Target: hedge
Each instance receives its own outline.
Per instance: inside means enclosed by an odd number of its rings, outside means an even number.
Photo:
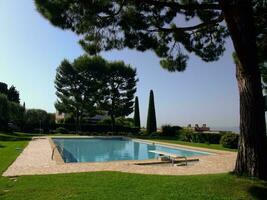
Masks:
[[[161,134],[162,136],[171,137],[175,137],[182,128],[179,126],[164,125],[162,126],[162,130]]]
[[[180,134],[180,139],[187,142],[201,143],[218,144],[219,144],[221,139],[222,135],[221,133],[214,133],[196,132],[185,131],[181,133]]]
[[[223,147],[227,148],[236,149],[238,146],[238,142],[239,136],[237,134],[231,133],[227,133],[223,135],[220,141],[220,145],[221,143]]]
[[[112,132],[112,127],[109,125],[90,124],[89,124],[81,124],[78,131],[81,132],[88,132],[101,133],[105,133]],[[136,133],[140,132],[139,131],[139,128],[135,128],[129,127],[120,126],[116,125],[115,128],[116,132]],[[60,127],[64,128],[72,132],[75,132],[76,130],[76,125],[74,124],[55,124],[53,128],[52,129],[54,130]]]

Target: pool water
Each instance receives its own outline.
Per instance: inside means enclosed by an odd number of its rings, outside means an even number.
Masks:
[[[59,151],[65,163],[76,162],[100,162],[120,160],[140,160],[153,159],[157,157],[157,154],[148,151],[156,150],[161,151],[188,157],[203,155],[209,155],[209,153],[200,151],[195,151],[186,149],[174,148],[158,145],[145,143],[130,139],[120,138],[52,138]]]

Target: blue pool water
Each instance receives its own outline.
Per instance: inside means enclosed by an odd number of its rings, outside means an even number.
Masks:
[[[154,153],[148,151],[155,150],[162,151],[170,153],[188,157],[192,156],[205,155],[210,154],[206,152],[195,151],[184,149],[172,148],[164,146],[145,143],[139,142],[135,140],[128,139],[122,138],[53,138],[54,143],[55,143],[59,150],[63,159],[66,163],[73,162],[100,162],[120,160],[139,160],[152,159],[158,156]]]

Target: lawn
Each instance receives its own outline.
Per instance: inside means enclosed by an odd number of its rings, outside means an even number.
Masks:
[[[225,148],[220,144],[215,144],[199,143],[194,143],[181,141],[173,139],[152,139],[153,141],[158,142],[162,142],[174,144],[187,145],[185,146],[199,147],[213,149],[218,150],[231,151],[236,152],[237,150],[238,149],[233,149]]]
[[[95,172],[91,173],[64,174],[56,175],[30,176],[24,176],[13,179],[2,177],[0,179],[0,200],[18,200],[22,199],[29,200],[45,200],[56,199],[58,200],[73,199],[77,200],[90,199],[98,200],[103,199],[149,199],[153,200],[162,199],[192,199],[197,200],[201,199],[205,200],[210,199],[222,200],[239,199],[253,199],[257,200],[262,199],[266,199],[267,195],[267,182],[245,178],[240,178],[230,174],[205,175],[197,176],[172,176],[146,175],[112,172]],[[18,147],[23,148],[27,143],[31,135],[19,134],[12,136],[5,134],[0,134],[0,172],[2,173],[12,162],[19,153],[16,149]]]

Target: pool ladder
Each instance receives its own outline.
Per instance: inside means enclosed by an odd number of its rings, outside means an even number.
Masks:
[[[51,160],[55,160],[54,159],[55,150],[58,149],[60,154],[62,154],[63,150],[63,147],[60,145],[55,145],[52,150]],[[57,148],[58,147],[60,148]]]

